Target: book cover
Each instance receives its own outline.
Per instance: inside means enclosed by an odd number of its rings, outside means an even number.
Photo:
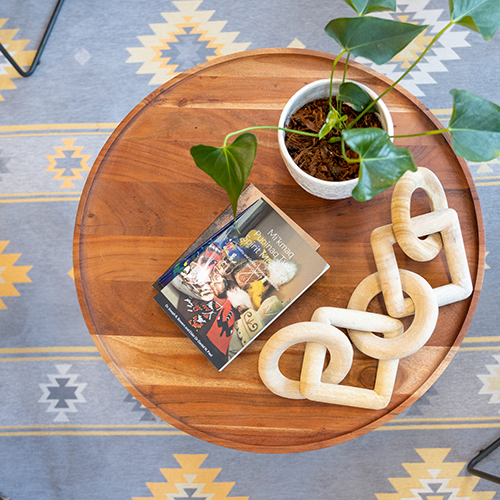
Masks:
[[[156,301],[185,334],[219,371],[223,369],[330,267],[315,250],[315,242],[262,196],[240,212],[235,223],[232,218],[222,225],[220,220],[203,233],[204,241],[198,239],[154,285],[155,289],[160,290],[154,297]]]
[[[183,264],[186,258],[193,255],[193,253],[217,233],[226,228],[233,220],[233,214],[232,207],[229,205],[203,233],[195,240],[177,260],[174,265],[161,276],[152,286],[158,291],[161,291],[164,286],[170,281],[170,276],[175,267]],[[278,212],[315,251],[319,248],[319,243],[315,240],[299,226],[257,188],[251,182],[244,190],[240,196],[238,203],[238,213],[237,217],[256,201],[262,198]]]

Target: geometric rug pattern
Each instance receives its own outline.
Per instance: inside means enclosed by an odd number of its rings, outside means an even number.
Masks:
[[[154,74],[148,84],[158,86],[186,70],[201,63],[222,55],[226,55],[246,50],[251,43],[233,43],[239,33],[224,31],[227,21],[215,21],[209,20],[216,11],[210,10],[198,10],[203,1],[177,1],[173,2],[178,11],[160,13],[166,22],[162,23],[153,23],[148,26],[155,34],[137,36],[143,47],[126,48],[130,53],[127,63],[143,63],[137,71],[141,74]]]
[[[200,468],[207,455],[174,455],[181,468],[169,469],[160,469],[167,482],[153,483],[146,483],[154,497],[133,497],[133,500],[161,499],[166,498],[170,500],[175,500],[183,498],[187,498],[203,500],[248,500],[249,497],[228,497],[227,495],[235,483],[214,482],[215,477],[220,473],[221,469],[216,469]]]
[[[8,241],[0,241],[0,303],[0,309],[6,309],[7,306],[1,299],[3,297],[19,296],[20,295],[13,283],[26,283],[32,282],[27,275],[32,266],[14,266],[15,262],[21,257],[21,254],[10,254],[2,253],[10,242]]]
[[[410,477],[388,478],[392,485],[398,493],[376,494],[377,500],[396,500],[409,498],[423,500],[451,499],[490,500],[495,496],[495,491],[473,491],[480,480],[475,476],[459,476],[466,463],[444,462],[450,450],[445,448],[415,449],[423,462],[406,463],[402,465]]]
[[[83,179],[82,172],[87,172],[91,170],[87,162],[91,156],[90,154],[82,155],[81,152],[84,147],[72,147],[76,139],[61,139],[66,147],[54,147],[57,153],[56,155],[46,155],[50,163],[46,171],[55,173],[53,180],[62,180],[61,188],[76,188],[72,180]],[[68,154],[65,153],[67,150]]]
[[[106,365],[92,341],[82,317],[75,290],[72,249],[75,219],[82,192],[93,164],[112,132],[134,107],[160,85],[196,65],[227,54],[268,47],[297,47],[338,54],[339,47],[323,31],[332,18],[352,15],[353,10],[342,0],[252,0],[209,0],[87,1],[65,0],[36,72],[29,78],[21,78],[4,57],[0,55],[0,499],[20,500],[155,499],[252,500],[333,499],[424,500],[500,500],[500,485],[468,474],[465,464],[500,435],[500,216],[500,160],[468,164],[483,210],[487,256],[483,287],[476,312],[464,341],[448,367],[431,388],[407,410],[374,431],[331,448],[298,454],[263,454],[243,452],[211,444],[188,435],[160,419],[131,396]],[[452,115],[450,88],[467,89],[500,105],[500,33],[489,42],[465,28],[455,25],[424,58],[417,72],[402,82],[446,127]],[[56,2],[1,0],[0,41],[25,70],[30,65]],[[376,69],[394,80],[422,54],[431,39],[444,25],[449,7],[448,0],[397,0],[397,12],[376,14],[380,17],[430,25],[403,54]],[[500,472],[499,452],[484,465],[494,474]]]
[[[489,375],[483,374],[477,374],[478,378],[483,382],[483,386],[478,394],[485,394],[492,395],[488,402],[491,404],[500,404],[500,355],[494,355],[493,357],[496,361],[496,365],[485,365],[485,368],[489,371]],[[498,409],[499,413],[500,413],[500,408]]]
[[[77,403],[85,403],[86,401],[82,394],[87,384],[75,382],[79,375],[67,373],[72,366],[69,364],[55,366],[58,372],[57,374],[47,374],[51,383],[40,383],[39,385],[43,393],[38,403],[49,403],[49,407],[46,410],[46,412],[56,413],[53,420],[55,422],[68,422],[69,420],[67,413],[74,413],[78,411],[75,405]]]
[[[27,39],[18,39],[17,35],[20,29],[1,29],[7,23],[8,19],[0,19],[0,42],[4,47],[20,66],[29,65],[34,58],[36,50],[24,50],[30,41]],[[0,53],[0,101],[5,100],[1,92],[5,89],[15,89],[16,86],[13,80],[21,77],[8,61],[4,55]]]
[[[398,8],[396,12],[388,11],[374,14],[376,17],[412,23],[430,25],[427,29],[417,37],[399,54],[386,64],[379,66],[363,58],[357,58],[356,60],[363,63],[387,76],[393,80],[397,80],[417,59],[425,49],[435,35],[445,27],[449,20],[449,12],[447,7],[439,9],[434,8],[436,3],[429,0],[406,0],[398,2]],[[453,26],[441,37],[439,41],[412,72],[403,80],[402,85],[414,95],[420,98],[425,95],[429,86],[437,83],[435,77],[437,73],[445,73],[449,71],[449,61],[460,61],[459,49],[471,46],[467,41],[470,32]]]

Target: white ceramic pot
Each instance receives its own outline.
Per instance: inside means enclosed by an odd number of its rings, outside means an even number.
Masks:
[[[291,175],[301,187],[311,194],[324,199],[341,199],[350,197],[359,179],[336,182],[318,179],[306,173],[297,166],[289,154],[285,144],[285,132],[280,130],[278,134],[278,140],[281,155]],[[305,86],[293,95],[287,103],[280,116],[279,127],[286,127],[291,116],[304,105],[316,99],[329,97],[330,79],[326,79],[313,82]],[[387,107],[380,99],[376,105],[377,113],[383,128],[390,136],[394,135],[394,129],[393,122]],[[338,79],[333,79],[333,94],[336,95],[342,81]],[[362,87],[374,100],[377,96],[372,90],[357,82],[353,82]]]

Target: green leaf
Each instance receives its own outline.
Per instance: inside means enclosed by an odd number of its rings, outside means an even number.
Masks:
[[[500,155],[500,107],[489,101],[466,91],[454,89],[450,91],[453,98],[454,104],[452,116],[449,125],[449,129],[452,136],[452,146],[456,154],[470,161],[477,162],[490,161]]]
[[[380,65],[389,61],[408,45],[411,41],[426,29],[427,25],[419,25],[371,17],[358,17],[354,18],[340,18],[330,21],[324,31],[331,37],[345,50],[357,57],[364,57]]]
[[[385,11],[389,10],[394,11],[396,10],[396,0],[344,0],[347,4],[353,8],[360,17],[368,13],[380,11]]]
[[[413,171],[417,170],[412,154],[408,149],[396,147],[391,141],[389,135],[384,130],[377,128],[370,128],[366,129],[353,129],[347,130],[342,133],[343,138],[349,147],[358,154],[361,161],[359,172],[359,180],[352,194],[357,201],[367,201],[395,184],[404,173],[409,170]]]
[[[347,116],[341,116],[335,108],[331,108],[328,114],[325,122],[321,128],[318,134],[319,139],[324,138],[331,130],[335,128],[337,130],[341,128],[343,123],[347,120]]]
[[[373,102],[373,101],[369,94],[363,89],[356,84],[351,82],[347,82],[340,85],[339,89],[339,93],[337,97],[338,100],[351,104],[353,109],[359,112],[361,111]]]
[[[193,146],[190,151],[193,158],[197,166],[206,173],[221,187],[226,190],[232,206],[234,218],[236,217],[238,200],[245,185],[247,179],[250,174],[257,151],[257,139],[255,135],[251,133],[245,133],[238,136],[231,145],[219,148],[210,146],[202,145]]]
[[[497,0],[449,0],[451,21],[481,34],[484,40],[490,40],[498,29],[500,25],[500,2]]]

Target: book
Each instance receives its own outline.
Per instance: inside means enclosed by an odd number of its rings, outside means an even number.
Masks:
[[[158,291],[154,299],[182,331],[220,372],[278,317],[329,268],[328,264],[317,252],[318,244],[258,190],[252,184],[240,197],[240,209],[235,220],[227,209],[182,255],[152,286]]]

